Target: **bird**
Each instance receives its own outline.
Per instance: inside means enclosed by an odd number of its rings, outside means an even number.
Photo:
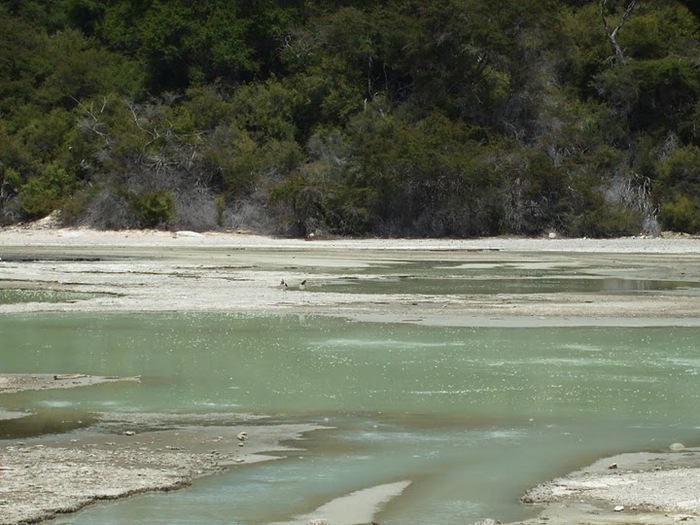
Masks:
[[[306,279],[304,279],[304,280],[300,282],[298,286],[299,290],[303,290],[302,291],[306,289]]]
[[[282,279],[280,285],[279,285],[282,290],[285,291],[288,289],[288,286],[284,279]]]
[[[247,440],[248,439],[248,435],[247,432],[243,431],[242,431],[237,434],[237,439],[242,442]]]

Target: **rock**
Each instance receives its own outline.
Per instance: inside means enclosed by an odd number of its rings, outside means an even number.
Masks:
[[[671,444],[669,448],[670,450],[675,452],[684,450],[685,448],[685,446],[681,443],[676,442],[676,443]]]
[[[56,374],[53,376],[54,380],[69,380],[86,378],[89,377],[85,374]]]
[[[614,513],[615,512],[621,512],[625,510],[625,507],[622,505],[618,505],[613,508]]]
[[[128,430],[128,431],[123,432],[123,435],[128,436],[133,436],[137,434],[135,433],[137,432]]]
[[[243,431],[242,431],[237,434],[237,439],[240,441],[245,441],[248,439],[248,435],[247,432]]]
[[[618,468],[618,464],[617,463],[613,463],[608,466],[608,469],[616,469]]]
[[[200,237],[204,236],[202,234],[197,232],[184,230],[180,230],[180,231],[175,232],[175,237]]]
[[[307,525],[330,525],[330,523],[327,519],[323,518],[316,518],[309,520],[304,524]]]

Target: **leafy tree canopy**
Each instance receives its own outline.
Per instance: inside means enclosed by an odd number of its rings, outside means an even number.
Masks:
[[[145,227],[207,229],[242,227],[268,233],[303,234],[457,236],[508,234],[537,235],[552,230],[571,235],[612,236],[674,228],[695,233],[700,227],[700,21],[697,1],[686,0],[439,0],[434,2],[386,0],[200,0],[0,0],[0,224],[7,224],[58,212],[63,221],[105,228]]]

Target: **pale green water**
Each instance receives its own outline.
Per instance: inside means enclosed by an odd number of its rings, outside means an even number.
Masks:
[[[45,420],[84,420],[89,411],[249,412],[271,414],[275,421],[319,422],[336,426],[338,430],[314,433],[301,452],[284,461],[241,468],[197,482],[193,488],[169,494],[148,495],[100,506],[57,520],[62,524],[192,524],[196,523],[259,524],[288,519],[310,511],[330,499],[366,487],[405,479],[414,481],[405,496],[395,500],[381,517],[381,524],[467,524],[489,516],[504,521],[525,517],[532,511],[516,502],[521,492],[532,485],[613,452],[643,449],[663,449],[673,442],[698,443],[700,423],[700,328],[448,328],[352,322],[320,317],[223,314],[55,315],[8,315],[0,319],[0,366],[4,372],[80,372],[104,375],[142,375],[142,383],[118,383],[85,389],[0,395],[0,405],[10,408],[39,409]]]
[[[96,296],[91,294],[74,292],[57,292],[52,290],[32,289],[0,289],[0,304],[30,303],[33,302],[48,302],[52,303],[67,302],[71,302],[88,299]]]
[[[311,291],[352,293],[453,294],[485,294],[489,295],[501,293],[518,294],[547,293],[600,293],[604,294],[629,293],[656,293],[695,294],[700,293],[700,284],[695,282],[592,277],[586,278],[575,278],[559,276],[531,276],[516,278],[470,278],[460,275],[440,278],[409,275],[364,280],[359,278],[315,281]]]

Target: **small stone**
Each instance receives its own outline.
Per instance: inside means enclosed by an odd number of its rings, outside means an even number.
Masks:
[[[614,512],[621,512],[625,510],[625,507],[622,505],[618,505],[613,508]]]

